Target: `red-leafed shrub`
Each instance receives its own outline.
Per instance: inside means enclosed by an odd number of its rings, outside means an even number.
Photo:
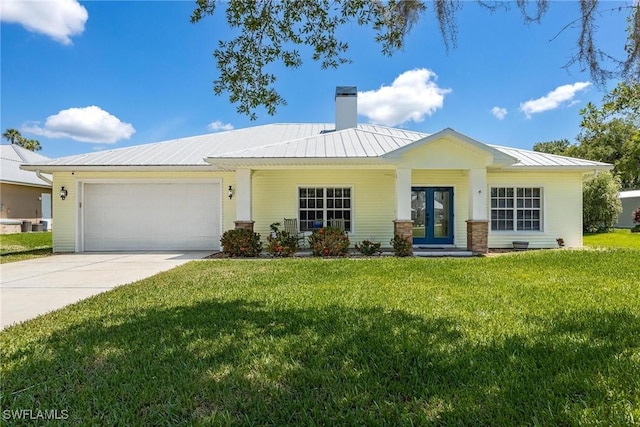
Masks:
[[[298,249],[298,241],[297,237],[283,230],[279,230],[280,223],[274,223],[270,225],[272,233],[267,239],[267,244],[265,251],[270,255],[276,257],[291,257]]]
[[[223,253],[232,257],[258,257],[262,249],[262,242],[260,242],[260,235],[252,231],[244,229],[232,229],[226,231],[221,238],[221,244],[223,248]]]
[[[309,238],[310,245],[314,256],[347,256],[350,242],[346,232],[334,227],[326,227],[315,230]]]

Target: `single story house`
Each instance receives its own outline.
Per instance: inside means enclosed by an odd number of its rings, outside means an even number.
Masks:
[[[556,239],[563,238],[567,247],[582,246],[582,180],[600,170],[612,169],[608,164],[486,144],[449,128],[430,134],[357,122],[357,92],[355,87],[336,88],[336,121],[328,124],[272,124],[25,164],[24,170],[52,173],[55,187],[54,208],[54,251],[186,250],[219,249],[221,233],[232,228],[250,228],[266,237],[270,224],[296,217],[301,232],[309,232],[333,219],[343,219],[352,243],[370,239],[389,247],[394,234],[411,239],[416,246],[458,247],[481,253],[491,248],[511,247],[513,241],[528,241],[531,248],[557,247]]]
[[[19,167],[24,163],[47,161],[51,159],[14,144],[0,144],[0,233],[20,233],[22,221],[29,221],[38,225],[43,220],[50,224],[52,216],[52,204],[51,193],[52,185],[51,176],[47,176],[31,171],[23,170]]]
[[[619,197],[622,205],[622,212],[620,213],[616,227],[619,228],[633,228],[636,224],[633,223],[632,217],[632,213],[638,208],[640,208],[640,190],[632,190],[630,191],[623,191],[619,193]]]

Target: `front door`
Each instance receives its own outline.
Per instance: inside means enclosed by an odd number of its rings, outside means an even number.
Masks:
[[[453,187],[412,187],[411,203],[413,226],[413,244],[453,244]]]

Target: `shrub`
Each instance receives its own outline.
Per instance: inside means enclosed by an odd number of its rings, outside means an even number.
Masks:
[[[404,238],[401,236],[396,234],[390,242],[392,246],[394,251],[394,255],[400,257],[406,257],[412,255],[412,242],[411,238]]]
[[[309,238],[310,245],[314,256],[344,256],[348,254],[348,250],[350,243],[346,232],[334,227],[326,227],[314,231]]]
[[[631,232],[640,232],[640,206],[634,210],[632,214],[632,219],[635,224],[636,224],[631,230]]]
[[[272,223],[270,226],[272,233],[267,239],[267,244],[265,251],[270,255],[276,257],[291,257],[298,249],[298,242],[297,237],[292,235],[286,231],[282,230],[279,230],[280,223]]]
[[[364,240],[361,244],[355,244],[355,250],[366,256],[382,255],[381,247],[381,243],[377,242],[373,242],[368,240]]]
[[[262,242],[260,242],[260,235],[250,230],[242,229],[232,229],[226,231],[221,238],[221,244],[223,248],[223,253],[233,257],[257,257],[262,250]]]
[[[584,184],[583,193],[583,231],[588,232],[602,232],[611,230],[616,223],[619,215],[622,210],[621,204],[618,194],[620,190],[620,182],[618,178],[614,176],[609,172],[602,172]]]

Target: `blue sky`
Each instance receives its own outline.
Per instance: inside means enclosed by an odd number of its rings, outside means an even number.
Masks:
[[[459,29],[457,48],[446,51],[433,14],[427,12],[408,37],[405,48],[391,57],[383,56],[370,31],[353,25],[342,29],[340,34],[350,43],[352,63],[333,70],[323,70],[307,56],[302,67],[294,70],[273,66],[278,79],[276,87],[288,102],[274,117],[259,109],[256,122],[238,113],[227,97],[213,94],[213,80],[218,76],[212,53],[219,39],[228,39],[232,34],[224,19],[223,7],[196,25],[189,22],[194,3],[190,1],[100,1],[78,2],[74,0],[1,0],[1,129],[16,128],[26,137],[40,140],[45,156],[56,157],[153,142],[275,122],[334,122],[334,88],[339,85],[356,85],[359,90],[359,122],[371,122],[430,133],[449,127],[485,143],[530,149],[537,142],[566,138],[573,141],[579,130],[579,110],[589,102],[599,104],[604,94],[579,67],[563,68],[575,50],[578,28],[561,29],[578,16],[578,2],[552,2],[541,24],[525,25],[514,3],[511,11],[488,12],[472,2],[462,2],[457,21]],[[616,56],[622,56],[625,38],[626,14],[604,11],[630,2],[601,2],[597,42]],[[618,82],[610,81],[605,89],[610,90]]]

